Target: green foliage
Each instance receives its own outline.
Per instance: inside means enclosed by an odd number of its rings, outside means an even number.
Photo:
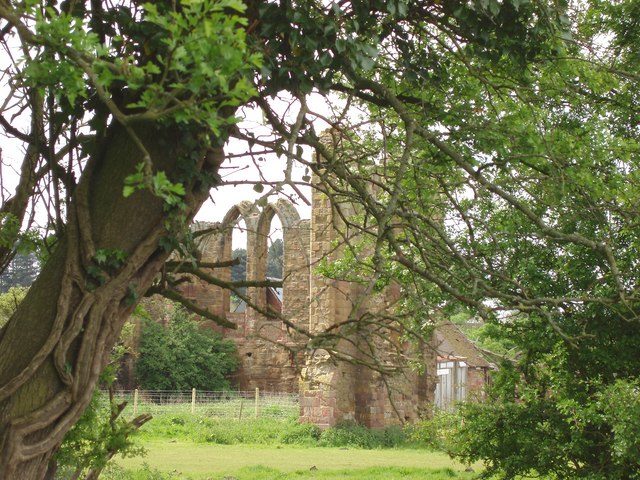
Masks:
[[[20,303],[24,298],[29,288],[19,287],[12,287],[6,292],[0,294],[0,328],[6,324],[17,308]]]
[[[283,278],[284,245],[283,240],[278,238],[276,239],[269,245],[267,259],[267,277],[280,279]]]
[[[125,458],[144,454],[144,449],[135,442],[135,435],[139,427],[128,419],[122,418],[121,414],[125,406],[118,404],[112,396],[100,390],[95,390],[91,401],[81,417],[67,433],[55,456],[59,471],[63,474],[73,475],[77,478],[81,475],[86,475],[90,472],[98,473],[103,470],[115,455],[119,455]],[[122,342],[118,342],[112,351],[110,363],[101,374],[100,383],[103,388],[111,389],[115,380],[119,362],[127,347]],[[130,333],[131,324],[123,330]]]
[[[91,402],[80,419],[67,434],[56,455],[59,470],[63,472],[72,472],[76,471],[87,472],[93,469],[99,470],[104,468],[112,457],[114,452],[125,458],[144,454],[144,449],[136,443],[133,435],[137,429],[131,425],[127,419],[119,418],[114,421],[111,420],[112,415],[117,406],[109,401],[108,395],[98,390],[94,395]]]
[[[149,318],[144,318],[139,349],[139,358],[136,364],[136,377],[140,388],[155,390],[189,390],[193,388],[200,390],[224,390],[229,388],[228,376],[234,371],[238,364],[235,346],[232,341],[222,339],[220,335],[204,328],[188,316],[184,309],[177,307],[174,314],[166,328]]]
[[[233,259],[239,259],[239,262],[231,267],[231,280],[234,282],[246,281],[247,257],[246,249],[243,248],[233,249],[232,256]],[[232,302],[234,306],[241,302],[240,298],[233,292],[231,292]],[[238,287],[239,292],[245,294],[246,292],[246,287]]]
[[[269,245],[267,257],[267,277],[281,279],[283,274],[283,265],[284,245],[282,239],[276,239]],[[242,281],[246,280],[246,264],[247,254],[246,249],[242,248],[233,249],[232,258],[239,258],[240,260],[238,264],[232,266],[232,281]]]
[[[123,197],[128,197],[139,190],[149,189],[154,195],[162,199],[169,208],[180,204],[185,193],[184,186],[179,183],[172,183],[164,172],[157,172],[148,179],[145,173],[146,164],[141,163],[136,166],[136,172],[126,177],[124,182],[123,193]]]
[[[487,463],[486,475],[509,479],[519,475],[541,475],[561,479],[581,478],[599,480],[616,478],[635,479],[640,478],[640,423],[637,418],[640,410],[639,382],[619,381],[599,389],[592,388],[591,395],[582,394],[582,401],[575,401],[575,392],[563,392],[557,389],[558,385],[548,384],[549,390],[543,395],[522,383],[511,373],[500,379],[492,401],[482,404],[466,404],[461,409],[465,420],[450,447],[453,454],[464,461],[473,462],[482,459]],[[512,390],[516,383],[521,401],[507,401],[505,393]]]
[[[246,75],[260,65],[260,57],[254,54],[246,54],[245,35],[246,19],[240,15],[246,10],[245,4],[238,0],[190,0],[182,4],[180,9],[166,10],[164,5],[148,3],[144,5],[147,21],[160,29],[156,41],[163,44],[168,55],[154,66],[154,75],[168,68],[183,82],[168,85],[146,84],[142,75],[137,85],[145,90],[138,102],[131,106],[152,111],[159,108],[170,108],[170,101],[166,97],[166,88],[179,88],[179,92],[171,92],[174,97],[186,97],[186,103],[172,115],[177,122],[195,121],[207,124],[214,134],[219,135],[221,127],[227,122],[235,122],[234,117],[224,118],[219,115],[219,109],[229,106],[237,106],[253,94],[254,90]],[[213,92],[223,96],[224,100],[220,101]]]
[[[388,209],[394,209],[394,221],[376,227],[395,234],[377,258],[358,258],[353,247],[340,262],[320,266],[333,277],[349,279],[370,269],[393,277],[406,291],[402,306],[414,314],[417,330],[463,308],[484,320],[485,326],[475,332],[481,344],[518,360],[506,365],[498,377],[489,404],[464,408],[466,435],[461,458],[486,461],[493,466],[492,473],[510,478],[528,474],[547,474],[560,478],[633,478],[635,459],[616,460],[619,422],[603,409],[601,397],[620,381],[635,383],[640,376],[640,363],[636,347],[640,342],[637,254],[640,234],[637,222],[640,169],[640,138],[637,127],[637,63],[628,59],[637,55],[636,35],[637,2],[593,2],[588,13],[598,19],[598,37],[581,38],[599,53],[584,59],[571,43],[562,47],[573,54],[566,58],[527,62],[539,53],[524,28],[508,38],[504,33],[523,26],[500,24],[508,16],[533,15],[531,2],[467,2],[452,8],[453,17],[463,22],[462,32],[477,40],[459,50],[425,41],[420,49],[410,42],[398,42],[404,54],[392,59],[380,54],[375,62],[387,61],[388,77],[376,69],[375,84],[381,84],[403,107],[394,109],[368,105],[372,116],[386,119],[370,130],[347,133],[336,158],[325,163],[338,174],[350,158],[367,158],[348,166],[348,177],[338,185],[354,196],[369,185],[355,180],[383,170],[374,164],[383,151],[384,179],[376,185],[386,193],[361,206],[366,222],[360,231],[364,237]],[[408,122],[428,131],[415,137],[395,126]],[[486,59],[502,57],[511,47],[521,51],[517,58],[491,63]],[[479,28],[492,18],[506,29]],[[387,265],[387,255],[400,261],[406,268]],[[612,70],[621,61],[627,71],[617,76]],[[554,48],[551,42],[539,47],[551,53]],[[611,39],[611,45],[599,45],[605,35]],[[575,25],[580,23],[582,15],[576,12]],[[372,77],[359,73],[363,83]],[[386,128],[383,137],[374,128]],[[512,70],[520,63],[520,75]]]
[[[19,233],[20,227],[19,222],[15,215],[7,214],[3,214],[0,217],[0,247],[9,248],[13,248],[14,243]]]
[[[188,414],[163,414],[155,416],[154,421],[142,428],[142,435],[149,440],[158,439],[179,439],[202,443],[212,443],[225,445],[238,444],[299,444],[303,445],[315,443],[319,436],[319,429],[313,425],[299,424],[294,416],[285,421],[266,418],[234,420]]]
[[[361,425],[351,422],[342,422],[336,426],[324,430],[320,436],[319,443],[320,446],[342,447],[353,447],[370,449],[375,448],[392,448],[401,446],[405,444],[407,439],[402,428],[397,426],[393,426],[382,429],[370,429]]]
[[[499,324],[487,322],[483,322],[472,317],[466,312],[451,315],[450,321],[456,325],[462,332],[480,348],[503,357],[513,359],[518,354],[517,345],[513,340],[508,329],[502,328]]]
[[[640,437],[640,381],[631,382],[627,381],[618,381],[598,392],[596,403],[591,407],[591,416],[595,416],[599,421],[611,429],[611,453],[612,461],[616,467],[613,470],[614,474],[623,477],[629,472],[633,472],[630,478],[640,478]]]
[[[393,0],[366,3],[350,2],[346,4],[333,3],[328,7],[305,8],[306,4],[288,4],[284,6],[268,3],[260,4],[261,34],[269,37],[268,48],[269,55],[264,55],[261,73],[268,93],[284,89],[308,94],[314,87],[322,91],[329,89],[334,80],[341,78],[340,73],[351,72],[366,76],[387,66],[389,55],[383,55],[385,42],[393,42],[401,62],[393,72],[397,81],[404,75],[424,84],[437,77],[439,69],[446,69],[449,62],[441,62],[442,57],[434,53],[436,42],[411,41],[404,22],[409,22],[411,31],[420,35],[424,33],[419,26],[424,16],[423,7],[410,2]],[[460,42],[469,45],[468,49],[485,61],[500,63],[522,70],[522,65],[528,60],[557,51],[562,45],[557,39],[562,31],[562,9],[544,2],[482,0],[471,2],[447,2],[438,13],[446,25],[455,30]],[[282,25],[289,25],[290,34],[281,37],[277,35]]]
[[[14,215],[10,213],[0,212],[0,248],[15,252],[19,255],[26,255],[35,250],[40,238],[38,231],[34,229],[25,231],[20,231],[21,227],[19,219]]]
[[[321,436],[321,430],[317,425],[309,423],[301,423],[296,421],[295,423],[290,423],[280,436],[280,442],[284,444],[303,445],[307,445],[309,446],[316,445]]]
[[[425,447],[433,450],[444,451],[451,451],[452,447],[457,444],[457,433],[462,423],[462,417],[458,411],[450,411],[436,410],[431,418],[424,419],[413,425],[408,425],[405,430],[409,440],[417,445]]]
[[[347,422],[321,431],[316,425],[299,422],[296,415],[286,420],[266,418],[231,420],[185,413],[183,414],[165,414],[155,415],[154,420],[141,429],[142,437],[150,441],[156,439],[174,439],[187,440],[199,443],[212,443],[225,445],[244,444],[278,445],[282,444],[327,447],[346,447],[367,449],[429,446],[416,436],[412,428],[408,426],[406,432],[401,426],[393,426],[382,429],[370,429],[352,422]]]
[[[145,463],[142,468],[135,471],[127,471],[116,465],[112,465],[105,470],[103,477],[106,480],[184,480],[183,476],[177,476],[172,473],[164,473],[156,469],[152,468],[147,464]]]
[[[93,28],[86,28],[93,20],[79,11],[61,11],[52,6],[42,9],[38,2],[27,2],[24,11],[35,19],[36,36],[45,47],[39,55],[29,61],[23,73],[24,81],[39,88],[48,87],[57,92],[58,101],[65,99],[70,106],[90,97],[94,88],[99,92],[125,84],[132,94],[128,108],[143,112],[142,118],[205,125],[217,135],[224,125],[235,122],[233,117],[220,115],[219,109],[239,104],[254,92],[246,76],[254,68],[259,67],[260,61],[258,55],[246,53],[245,34],[246,19],[240,15],[246,7],[238,0],[189,0],[181,3],[179,9],[175,5],[146,3],[136,13],[125,9],[111,9],[104,13],[121,26],[120,35],[114,34],[112,43],[102,43]],[[154,51],[154,55],[137,56],[127,43],[134,39],[146,39],[146,51]]]

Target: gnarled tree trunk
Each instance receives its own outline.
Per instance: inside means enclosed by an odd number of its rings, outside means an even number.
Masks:
[[[110,351],[138,298],[144,294],[169,254],[159,246],[159,240],[167,234],[165,204],[147,191],[139,191],[125,199],[122,194],[124,180],[141,160],[141,154],[130,136],[121,127],[113,127],[99,152],[90,159],[69,207],[66,232],[15,314],[0,333],[0,479],[38,480],[45,477],[50,459],[67,432],[88,405],[100,374],[109,359]],[[165,171],[171,178],[178,170],[184,147],[179,133],[145,125],[136,131],[150,153],[156,169]],[[96,249],[117,249],[127,253],[124,264],[109,274],[101,285],[87,271]],[[194,181],[186,186],[184,214],[189,221],[208,194],[209,186]],[[215,173],[222,160],[222,149],[203,153],[195,170]]]

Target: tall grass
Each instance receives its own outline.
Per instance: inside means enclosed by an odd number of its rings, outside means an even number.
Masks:
[[[185,413],[163,414],[159,415],[141,429],[140,436],[143,441],[164,440],[177,440],[228,445],[237,444],[290,445],[363,448],[367,449],[408,447],[415,448],[433,447],[426,435],[417,434],[415,426],[406,428],[395,426],[374,430],[350,422],[346,422],[322,431],[316,425],[299,423],[296,416],[291,416],[285,420],[270,418],[252,418],[240,420],[231,420]]]
[[[395,467],[381,467],[359,468],[344,470],[326,470],[322,471],[304,470],[289,472],[284,472],[278,469],[261,466],[252,466],[241,469],[232,476],[227,475],[205,476],[206,480],[303,480],[341,480],[345,479],[388,480],[470,480],[475,477],[470,473],[457,472],[450,468],[431,469],[427,468]],[[113,467],[105,473],[105,480],[190,480],[194,477],[168,472],[162,472],[145,466],[144,468],[134,471]]]

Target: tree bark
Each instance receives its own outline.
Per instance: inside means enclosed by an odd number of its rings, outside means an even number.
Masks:
[[[68,208],[68,220],[64,236],[16,312],[0,334],[0,479],[40,480],[45,477],[49,460],[67,432],[88,405],[102,369],[108,362],[111,349],[132,309],[148,288],[169,254],[159,246],[159,239],[168,234],[166,225],[167,215],[163,201],[143,189],[124,199],[122,192],[125,177],[134,171],[142,156],[132,139],[121,127],[115,126],[111,130],[99,153],[90,158]],[[155,167],[175,179],[184,155],[184,144],[178,131],[143,125],[135,129],[151,156]],[[126,252],[127,258],[122,267],[107,273],[101,285],[87,271],[96,249],[117,249]],[[207,197],[210,186],[192,180],[186,187],[184,216],[188,222]],[[215,173],[223,157],[222,148],[199,153],[195,166],[196,171]]]

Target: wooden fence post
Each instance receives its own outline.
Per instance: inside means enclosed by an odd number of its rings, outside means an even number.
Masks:
[[[255,392],[255,418],[258,418],[259,414],[259,389],[260,388],[256,387]]]
[[[133,416],[135,417],[137,416],[138,406],[138,396],[139,394],[138,389],[135,389],[134,392],[133,411]]]
[[[240,403],[239,418],[237,419],[241,420],[242,419],[243,407],[244,401],[244,397],[240,397]]]
[[[196,390],[194,387],[192,390],[191,409],[191,413],[193,414],[195,413],[196,397]]]

